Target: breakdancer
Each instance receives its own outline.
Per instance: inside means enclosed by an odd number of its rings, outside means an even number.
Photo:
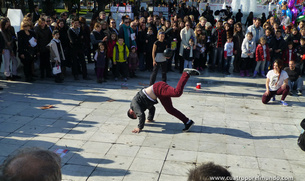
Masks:
[[[171,97],[179,97],[182,95],[184,87],[190,76],[191,75],[197,75],[201,74],[195,69],[185,68],[181,77],[176,87],[176,88],[171,87],[165,82],[161,81],[139,91],[132,100],[130,105],[130,109],[128,110],[127,114],[131,119],[135,119],[139,118],[139,123],[137,128],[136,128],[131,132],[135,133],[139,133],[144,128],[145,120],[145,110],[148,109],[149,113],[147,118],[148,122],[152,122],[154,117],[155,111],[154,104],[158,104],[157,97],[165,109],[168,113],[174,116],[179,119],[184,123],[185,127],[183,130],[185,132],[189,131],[194,124],[194,122],[188,118],[182,113],[178,110],[174,108],[172,104]]]

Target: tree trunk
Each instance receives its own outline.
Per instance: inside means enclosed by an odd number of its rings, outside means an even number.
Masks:
[[[28,0],[29,12],[32,13],[34,12],[34,1],[32,0]]]
[[[70,12],[72,8],[73,4],[72,1],[67,0],[63,1],[65,2],[65,9],[69,11]]]
[[[54,9],[53,6],[53,2],[50,1],[52,0],[45,0],[44,7],[43,9],[45,9],[42,11],[46,13],[46,15],[50,15]]]
[[[24,0],[20,0],[20,8],[23,14],[25,15],[25,4]]]
[[[105,10],[105,6],[110,3],[110,0],[96,0],[96,1],[98,4],[98,12],[103,11]]]

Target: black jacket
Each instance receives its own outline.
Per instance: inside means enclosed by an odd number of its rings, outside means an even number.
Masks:
[[[158,103],[157,99],[156,101],[153,101],[147,98],[145,94],[142,91],[143,89],[139,91],[132,100],[130,106],[130,107],[135,113],[139,119],[138,129],[143,129],[144,127],[146,117],[145,114],[145,110],[148,109],[149,111],[148,120],[153,120],[154,115],[155,113],[155,109],[154,104],[156,104]]]
[[[274,36],[271,42],[270,47],[271,49],[272,47],[272,54],[273,58],[277,59],[278,58],[282,58],[282,54],[286,49],[286,43],[283,38],[284,37],[280,37],[280,38],[278,41],[275,36]],[[274,51],[279,49],[280,49],[282,50],[278,53],[277,53]]]
[[[43,29],[39,27],[41,26],[37,26],[34,28],[35,34],[36,32],[37,42],[37,47],[39,52],[45,52],[49,50],[47,47],[48,43],[49,44],[52,39],[52,34],[49,28],[50,27],[45,26],[45,28]]]
[[[151,54],[153,47],[154,42],[157,40],[156,36],[155,34],[149,35],[147,33],[145,40],[145,45],[146,43],[145,47],[145,51],[148,55],[149,53]],[[151,56],[150,54],[149,56]]]
[[[301,62],[302,58],[301,59],[301,55],[304,55],[305,53],[305,45],[301,46],[300,44],[296,49],[296,53],[297,57],[296,60],[297,58],[296,62],[298,63]]]
[[[30,30],[30,35],[27,35],[24,30],[20,30],[17,34],[18,40],[18,54],[19,56],[23,54],[26,58],[32,58],[36,55],[37,44],[36,47],[31,47],[29,41],[33,36],[36,40],[36,36],[35,32]]]
[[[5,46],[4,38],[3,37],[1,32],[0,34],[0,55],[1,55],[3,50]],[[2,57],[1,60],[2,62]],[[0,61],[0,63],[1,63],[1,62]]]
[[[70,42],[71,50],[71,51],[78,52],[83,52],[84,41],[84,37],[82,29],[81,28],[78,35],[71,29],[73,28],[69,28],[68,33],[68,37]]]

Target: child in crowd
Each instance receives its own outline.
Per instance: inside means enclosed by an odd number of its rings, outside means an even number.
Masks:
[[[230,75],[229,69],[230,67],[233,54],[234,50],[233,51],[234,47],[233,38],[232,34],[228,32],[227,35],[227,41],[224,46],[224,56],[225,62],[223,71],[226,75]]]
[[[129,71],[130,75],[131,78],[136,77],[135,73],[136,69],[137,68],[139,64],[139,60],[138,55],[136,49],[135,45],[134,47],[133,45],[131,48],[131,51],[128,58],[129,67]]]
[[[184,68],[192,68],[192,63],[194,59],[193,53],[194,53],[193,51],[194,41],[191,37],[189,40],[189,46],[186,48],[184,48],[183,53],[183,57],[185,61],[184,62]]]
[[[197,42],[196,46],[196,50],[194,52],[194,68],[202,71],[205,66],[207,59],[207,55],[206,50],[207,52],[206,45],[206,32],[200,28],[196,28],[198,29],[196,36]]]
[[[115,70],[116,66],[115,65],[114,66],[112,61],[113,57],[113,50],[115,45],[117,41],[117,35],[114,31],[112,34],[111,32],[111,38],[107,43],[107,57],[109,58],[109,62],[112,62],[112,65],[110,65],[108,66],[112,68],[112,72],[114,76],[115,74]]]
[[[242,50],[241,59],[242,57],[241,63],[241,67],[240,74],[243,78],[245,75],[249,77],[250,76],[249,71],[249,70],[251,67],[251,63],[253,60],[256,47],[256,44],[254,40],[253,41],[253,36],[252,32],[248,32],[244,40],[243,41],[242,46]]]
[[[264,78],[265,76],[265,65],[266,61],[270,62],[270,56],[269,47],[266,43],[266,39],[263,37],[261,37],[260,40],[260,44],[257,46],[256,51],[256,65],[255,70],[253,76],[254,77],[256,77],[259,71]]]
[[[152,71],[153,67],[152,51],[154,43],[157,39],[155,34],[153,34],[153,29],[152,27],[148,27],[147,34],[145,41],[145,49],[144,53],[146,56],[146,68],[148,71]]]
[[[50,49],[50,60],[52,67],[58,67],[60,70],[61,62],[65,60],[65,57],[61,42],[59,39],[59,32],[58,30],[54,30],[52,34],[53,36],[53,38],[48,45]],[[62,73],[59,73],[54,75],[56,84],[57,83],[62,83],[64,79]]]
[[[116,81],[117,81],[121,71],[123,77],[125,82],[127,81],[128,68],[126,63],[127,59],[129,56],[129,50],[125,43],[124,42],[124,38],[119,36],[118,41],[115,45],[113,51],[113,64],[116,65],[115,80]]]
[[[297,49],[293,48],[293,42],[288,42],[288,49],[285,50],[283,54],[284,67],[288,67],[290,59],[291,60],[296,60],[296,50]]]
[[[266,43],[269,47],[273,37],[271,29],[270,30],[269,28],[265,30],[265,35],[263,36],[266,40]]]
[[[295,26],[292,30],[291,40],[293,43],[293,48],[297,48],[300,44],[299,39],[300,41],[300,35],[297,28]]]
[[[301,38],[300,41],[300,45],[298,46],[296,51],[297,55],[296,67],[300,68],[301,72],[301,76],[303,73],[303,69],[305,58],[305,39],[303,38]]]
[[[103,75],[104,75],[105,66],[107,59],[106,61],[106,56],[105,45],[103,43],[99,43],[98,46],[99,46],[99,50],[97,50],[96,55],[95,53],[94,59],[96,62],[96,69],[97,81],[98,83],[107,82],[104,79]]]
[[[300,29],[300,38],[304,38],[305,40],[305,27],[304,27]]]

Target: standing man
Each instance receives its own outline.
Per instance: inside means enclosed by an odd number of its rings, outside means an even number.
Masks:
[[[238,11],[236,15],[236,22],[241,22],[242,16],[243,18],[243,12],[242,14],[241,9],[238,9]]]
[[[158,82],[150,86],[139,91],[133,99],[130,105],[130,109],[128,110],[127,114],[131,119],[135,119],[139,118],[139,123],[137,128],[136,128],[131,132],[135,133],[139,133],[144,127],[146,117],[144,112],[147,108],[149,110],[149,114],[147,118],[148,121],[152,122],[154,117],[155,111],[154,104],[158,104],[157,97],[165,109],[168,113],[174,116],[179,119],[184,123],[185,127],[183,130],[185,132],[189,131],[194,124],[194,122],[188,118],[182,113],[180,111],[173,107],[171,97],[179,97],[182,95],[184,87],[188,80],[191,75],[197,75],[201,74],[195,69],[191,69],[185,68],[183,73],[175,89],[167,84],[168,83],[162,82]]]
[[[37,5],[34,6],[34,11],[32,16],[33,18],[33,24],[37,23],[36,22],[40,17],[39,10],[39,6]]]
[[[91,80],[87,75],[87,69],[84,54],[84,37],[83,32],[80,28],[79,18],[76,18],[72,20],[72,26],[68,31],[68,37],[70,41],[71,51],[71,55],[73,63],[72,68],[72,74],[74,75],[74,79],[79,81],[79,76],[78,78],[79,72],[79,67],[81,64],[83,79],[86,80]]]
[[[246,35],[248,32],[252,32],[253,36],[253,38],[258,46],[259,43],[259,39],[263,36],[264,36],[264,31],[262,27],[261,26],[261,19],[259,18],[257,18],[254,24],[248,27],[247,30]]]

